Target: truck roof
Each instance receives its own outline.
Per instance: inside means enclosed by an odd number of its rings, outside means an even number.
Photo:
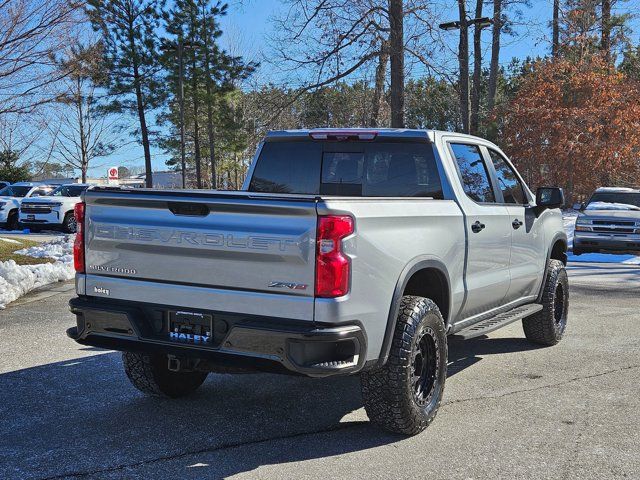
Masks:
[[[333,137],[357,137],[361,140],[371,140],[377,137],[415,139],[422,139],[430,142],[434,142],[436,135],[442,134],[453,135],[458,137],[482,140],[471,135],[454,132],[448,132],[426,129],[386,128],[319,128],[315,129],[299,129],[270,131],[266,134],[265,141],[275,140],[308,138],[309,137],[321,140]]]
[[[640,193],[640,189],[636,188],[622,187],[600,187],[596,189],[596,193]]]

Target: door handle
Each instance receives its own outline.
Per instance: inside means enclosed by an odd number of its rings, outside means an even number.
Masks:
[[[523,222],[518,219],[515,219],[512,223],[512,225],[513,229],[517,229],[521,227],[523,224]]]
[[[485,224],[484,224],[479,221],[477,221],[473,224],[472,224],[471,228],[474,233],[478,233],[485,228]]]

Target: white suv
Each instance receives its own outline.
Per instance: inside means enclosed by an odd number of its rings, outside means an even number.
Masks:
[[[77,226],[74,214],[74,206],[81,201],[81,194],[91,185],[85,184],[68,184],[59,186],[49,196],[23,202],[20,209],[19,220],[21,226],[28,227],[35,231],[42,229],[62,230],[67,233],[75,233]]]
[[[23,199],[47,195],[53,191],[54,187],[35,182],[20,182],[6,186],[0,190],[0,226],[7,228],[9,230],[17,230],[19,227],[19,209]]]

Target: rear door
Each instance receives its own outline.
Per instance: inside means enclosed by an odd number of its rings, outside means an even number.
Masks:
[[[530,296],[537,295],[540,279],[545,267],[546,257],[546,246],[542,224],[536,217],[530,205],[531,200],[522,182],[509,162],[496,150],[487,147],[487,152],[494,171],[498,189],[499,200],[503,202],[509,214],[512,235],[510,263],[510,271],[511,283],[506,296],[506,302],[514,301]]]
[[[475,144],[451,140],[447,146],[456,166],[459,181],[462,188],[458,195],[465,218],[468,243],[465,275],[467,294],[465,302],[460,314],[462,319],[482,313],[502,305],[510,284],[509,268],[511,243],[511,229],[509,212],[505,206],[498,203],[495,189],[491,179],[490,170],[481,151],[481,147]]]

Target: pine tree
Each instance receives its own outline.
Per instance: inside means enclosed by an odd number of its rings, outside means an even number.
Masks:
[[[161,104],[163,92],[159,82],[159,58],[156,32],[159,24],[160,17],[157,2],[153,0],[88,0],[87,11],[94,29],[102,33],[104,48],[103,58],[108,74],[105,78],[105,85],[112,100],[105,109],[112,112],[125,112],[138,116],[139,128],[134,133],[139,135],[144,151],[146,178],[146,185],[149,189],[153,186],[149,131],[147,119],[149,112]]]

